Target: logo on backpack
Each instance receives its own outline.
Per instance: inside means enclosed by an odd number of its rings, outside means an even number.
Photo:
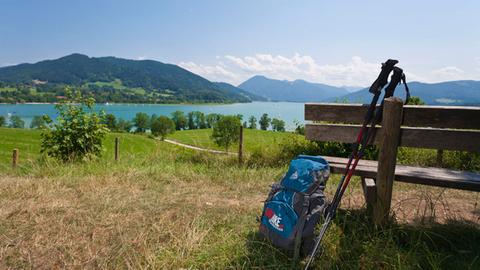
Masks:
[[[281,222],[281,218],[274,213],[272,209],[268,208],[267,208],[265,212],[265,216],[267,217],[270,224],[275,228],[280,231],[283,231],[284,229],[284,225],[279,223]]]

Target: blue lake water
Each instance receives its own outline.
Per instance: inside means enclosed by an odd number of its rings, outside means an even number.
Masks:
[[[285,121],[287,130],[292,130],[295,126],[294,122],[298,121],[303,123],[304,115],[304,103],[282,102],[253,102],[251,103],[239,103],[223,105],[186,105],[182,104],[176,105],[152,104],[109,104],[111,105],[99,104],[95,105],[97,110],[103,110],[107,113],[113,114],[118,118],[130,120],[139,112],[144,112],[150,115],[153,114],[170,116],[171,113],[177,110],[187,113],[191,111],[200,111],[206,114],[212,113],[216,113],[225,115],[242,114],[244,122],[252,115],[259,119],[263,113],[267,113],[270,118],[278,118]],[[25,127],[29,126],[32,118],[36,115],[41,115],[46,114],[54,118],[56,117],[56,112],[53,104],[0,104],[0,115],[8,116],[9,115],[18,115],[26,122]]]

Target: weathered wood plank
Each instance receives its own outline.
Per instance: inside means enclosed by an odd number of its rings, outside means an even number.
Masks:
[[[426,106],[406,105],[403,112],[404,116],[402,126],[417,127],[451,128],[456,129],[480,129],[480,107],[452,106]],[[368,109],[368,105],[356,104],[319,103],[318,103],[305,103],[305,120],[316,121],[338,122],[341,123],[362,124],[364,120],[364,116]]]
[[[420,167],[401,165],[397,165],[395,169],[395,181],[433,186],[475,191],[480,191],[480,174],[471,172],[461,171],[430,167]],[[353,175],[369,178],[375,178],[377,173],[377,162],[369,160],[360,160],[360,161]],[[345,158],[323,156],[329,162],[331,173],[342,174],[345,172],[345,167],[349,159]]]
[[[367,214],[369,217],[373,219],[373,213],[375,205],[377,198],[377,193],[375,181],[375,179],[362,177],[361,180],[364,196],[365,197]]]
[[[377,172],[376,185],[377,198],[375,202],[373,210],[374,222],[378,225],[384,224],[386,222],[389,215],[394,180],[398,145],[400,140],[400,128],[402,117],[403,102],[400,98],[394,97],[385,99],[385,105],[383,108],[382,135],[378,137],[381,142],[381,146],[379,152]]]
[[[400,146],[450,150],[473,151],[480,151],[480,131],[468,130],[455,130],[428,128],[420,128],[402,127],[401,131]],[[352,143],[359,131],[360,126],[356,125],[326,124],[307,124],[305,128],[305,135],[307,139],[321,141],[330,141],[346,143]],[[377,135],[373,144],[378,144],[382,132],[382,128],[377,128]]]
[[[463,129],[480,129],[480,107],[445,106],[420,106],[408,105],[404,107],[404,119],[402,125],[412,127],[429,127],[440,128]]]
[[[361,178],[362,186],[363,190],[365,199],[367,204],[367,208],[371,207],[375,203],[377,195],[376,190],[376,184],[374,179],[370,178],[363,177]]]
[[[326,141],[346,143],[353,143],[361,127],[358,125],[352,125],[330,124],[305,124],[305,137],[310,140],[322,141]],[[375,144],[377,144],[380,131],[380,128],[376,128],[377,135],[375,138]]]

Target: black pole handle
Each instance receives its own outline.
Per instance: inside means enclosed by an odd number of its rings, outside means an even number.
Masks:
[[[384,63],[382,63],[382,68],[380,73],[376,80],[375,80],[368,91],[374,94],[375,94],[381,91],[383,88],[387,83],[389,74],[393,70],[394,66],[398,63],[398,60],[389,59]]]

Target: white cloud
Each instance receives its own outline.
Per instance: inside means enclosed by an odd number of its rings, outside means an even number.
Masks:
[[[213,81],[225,81],[237,85],[249,78],[255,75],[263,75],[270,78],[285,80],[292,80],[301,79],[313,82],[322,83],[339,86],[369,86],[376,78],[381,68],[380,63],[371,63],[364,60],[358,56],[353,56],[347,63],[333,64],[319,64],[312,56],[296,53],[291,56],[287,56],[266,54],[258,54],[240,57],[232,55],[216,56],[216,63],[212,65],[204,65],[192,62],[180,62],[180,66]],[[427,72],[422,76],[409,72],[405,66],[407,81],[437,82],[441,81],[467,79],[480,79],[480,57],[475,58],[478,68],[475,73],[467,72],[455,66],[448,66]]]
[[[457,67],[453,66],[448,66],[432,71],[431,73],[433,77],[431,78],[435,81],[459,80],[463,78],[465,73],[463,70]]]
[[[146,60],[149,58],[146,56],[138,56],[136,60]]]
[[[195,73],[215,81],[226,81],[234,84],[238,84],[255,75],[263,75],[275,79],[290,80],[303,79],[309,81],[341,86],[346,85],[364,86],[370,84],[376,77],[380,69],[380,64],[376,63],[369,63],[364,61],[358,56],[352,57],[351,61],[345,64],[325,65],[319,65],[312,56],[296,54],[290,57],[280,55],[262,54],[256,54],[252,56],[239,57],[231,55],[226,55],[222,57],[217,57],[217,63],[213,65],[203,65],[190,62],[181,62],[179,65]]]
[[[239,80],[239,76],[236,74],[227,70],[221,63],[217,65],[211,66],[203,65],[192,62],[182,62],[178,65],[194,73],[204,77],[212,81],[235,82]]]

